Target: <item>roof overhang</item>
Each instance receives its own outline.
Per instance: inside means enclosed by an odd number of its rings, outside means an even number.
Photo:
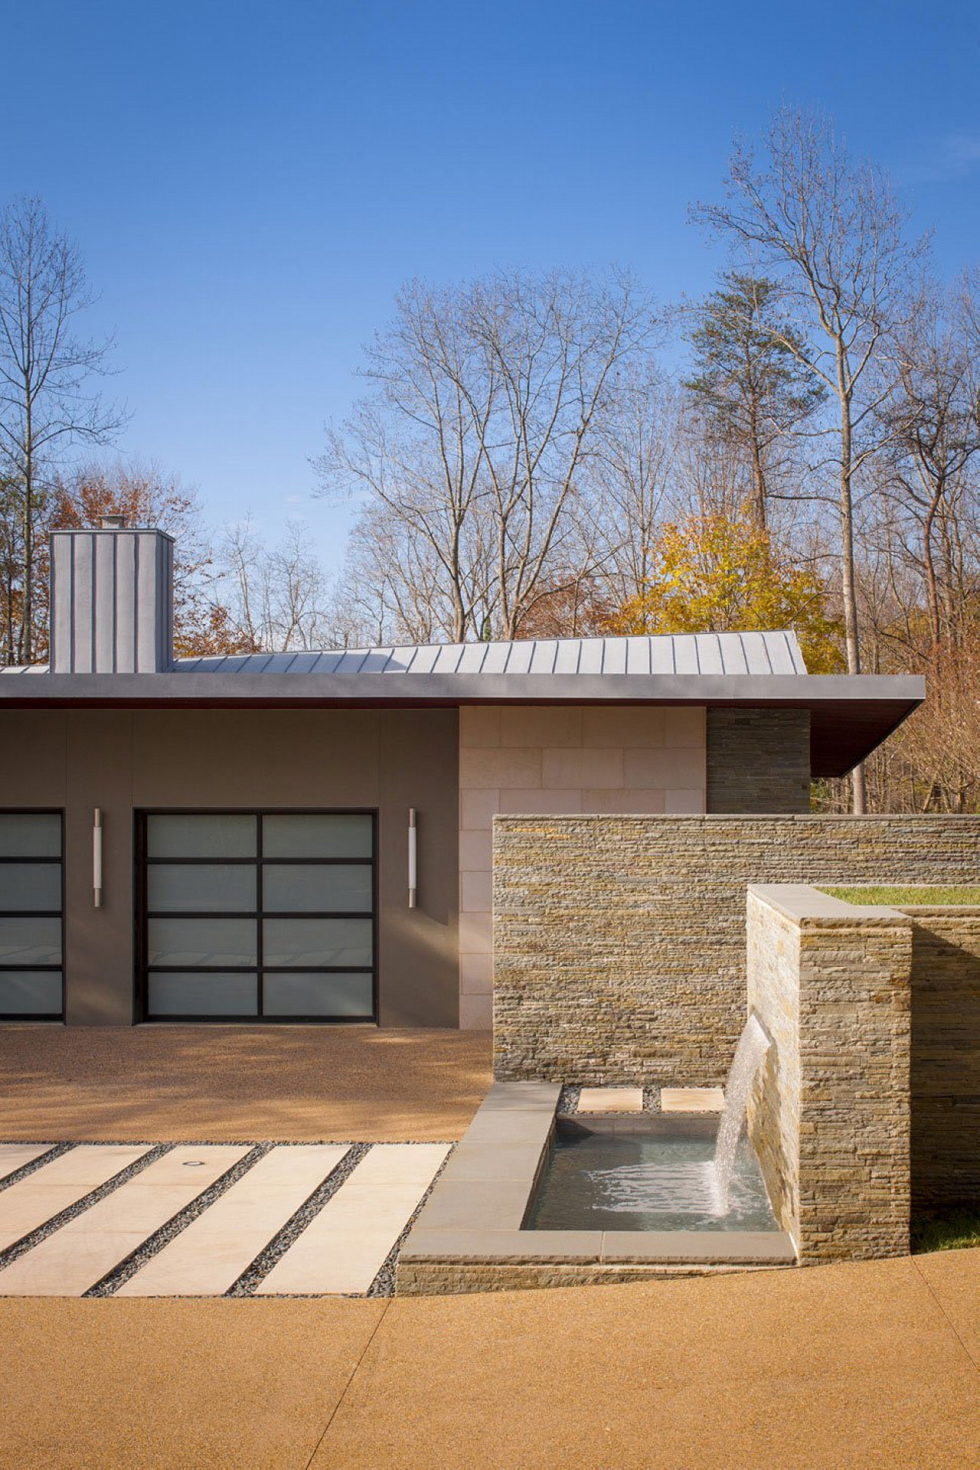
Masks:
[[[808,709],[811,714],[811,763],[813,776],[837,776],[845,774],[882,742],[925,698],[924,680],[917,676],[855,675],[695,675],[427,674],[397,673],[342,675],[190,673],[86,675],[24,672],[0,677],[0,704],[12,708],[128,708],[310,708],[450,707],[512,703],[546,705],[575,704],[684,705]]]

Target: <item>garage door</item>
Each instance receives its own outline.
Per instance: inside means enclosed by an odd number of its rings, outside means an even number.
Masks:
[[[62,876],[63,825],[61,812],[0,812],[0,1018],[19,1020],[60,1020],[63,1016],[62,936],[63,893]]]
[[[141,910],[139,945],[142,1012],[147,1020],[364,1021],[375,1017],[375,815],[367,811],[295,812],[170,812],[143,812],[139,826]]]

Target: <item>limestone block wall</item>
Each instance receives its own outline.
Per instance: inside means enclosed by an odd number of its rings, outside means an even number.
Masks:
[[[745,889],[756,883],[976,882],[980,874],[980,817],[905,816],[533,816],[499,815],[494,819],[494,1067],[498,1077],[581,1082],[722,1085],[745,1017]]]
[[[749,1128],[780,1224],[795,1237],[802,1261],[811,1262],[899,1255],[908,1252],[910,1209],[910,1028],[912,925],[903,914],[884,908],[857,908],[803,886],[777,885],[749,889],[747,921],[747,999],[775,1040],[750,1105]]]
[[[459,710],[460,1026],[488,1030],[492,1020],[492,820],[497,813],[694,813],[705,811],[705,710],[699,707],[603,706],[468,706]]]

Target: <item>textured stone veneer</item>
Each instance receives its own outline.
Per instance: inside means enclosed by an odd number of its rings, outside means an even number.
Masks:
[[[634,706],[471,706],[459,710],[460,1026],[488,1030],[492,1019],[491,826],[495,813],[518,812],[544,813],[701,812],[705,809],[705,710],[700,707]]]
[[[728,814],[805,813],[810,809],[810,712],[804,709],[718,708],[707,711],[707,812]]]
[[[747,912],[747,1006],[761,1018],[774,1042],[750,1102],[749,1131],[761,1164],[778,1222],[796,1241],[802,1263],[906,1254],[909,1247],[910,1191],[910,1028],[912,924],[906,916],[888,908],[855,907],[799,884],[749,889]]]
[[[902,910],[911,921],[912,1007],[911,1084],[913,1102],[911,1139],[913,1199],[916,1204],[943,1204],[980,1199],[980,908],[917,907]]]
[[[980,865],[980,817],[871,816],[498,816],[494,819],[494,1064],[497,1077],[592,1083],[706,1086],[723,1084],[745,1014],[745,890],[751,883],[976,882]]]

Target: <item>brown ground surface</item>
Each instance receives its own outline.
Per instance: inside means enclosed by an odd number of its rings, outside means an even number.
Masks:
[[[449,1141],[460,1137],[490,1084],[490,1043],[487,1034],[444,1030],[381,1030],[363,1027],[162,1026],[127,1028],[0,1026],[0,1140],[291,1141]]]
[[[336,1470],[721,1470],[972,1469],[980,1460],[978,1324],[980,1250],[893,1261],[645,1284],[436,1299],[277,1301],[130,1301],[0,1300],[0,1463],[22,1470],[136,1470],[163,1466],[170,1470]]]

